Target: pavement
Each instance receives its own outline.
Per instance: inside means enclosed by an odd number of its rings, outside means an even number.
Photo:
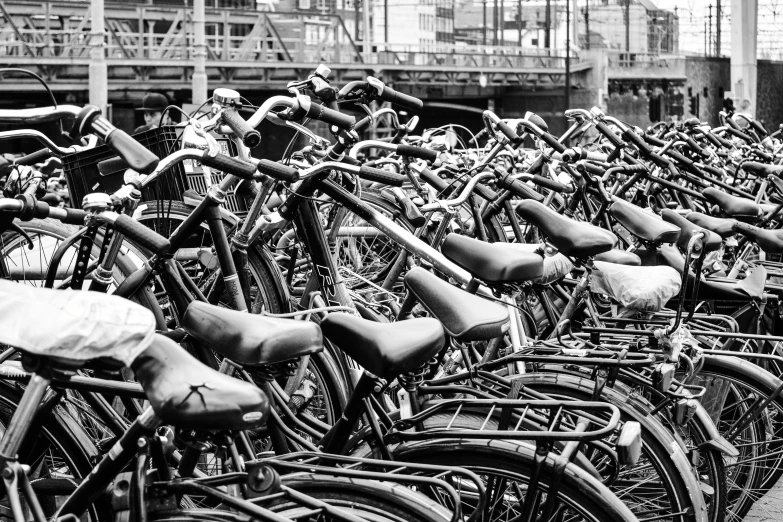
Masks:
[[[779,522],[783,521],[783,479],[781,479],[764,497],[755,503],[745,518],[745,522]]]

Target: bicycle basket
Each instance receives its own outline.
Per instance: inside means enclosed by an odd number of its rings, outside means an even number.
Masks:
[[[72,206],[80,209],[84,195],[95,192],[114,193],[123,185],[125,168],[121,167],[115,171],[101,173],[97,165],[119,156],[105,144],[88,150],[62,157],[64,174],[66,178]],[[182,200],[182,194],[188,188],[186,175],[182,164],[178,164],[165,173],[143,190],[141,200]],[[178,136],[174,126],[164,126],[134,135],[134,138],[161,159],[178,150]]]

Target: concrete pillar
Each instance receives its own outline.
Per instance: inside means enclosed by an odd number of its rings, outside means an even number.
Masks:
[[[90,46],[89,81],[89,103],[98,107],[106,115],[108,100],[108,78],[107,65],[105,55],[105,34],[104,11],[104,0],[91,0],[91,23]]]
[[[738,111],[743,112],[748,112],[755,117],[757,100],[757,28],[758,0],[732,0],[731,7],[731,89],[734,93],[734,97],[739,99],[739,103],[735,104]],[[742,106],[745,99],[750,100],[750,110],[743,110]]]
[[[192,103],[200,105],[207,101],[208,81],[205,65],[207,56],[205,38],[205,0],[194,0],[193,7],[194,55],[194,68],[192,78]],[[224,33],[224,39],[230,36]],[[223,59],[228,60],[228,55]]]

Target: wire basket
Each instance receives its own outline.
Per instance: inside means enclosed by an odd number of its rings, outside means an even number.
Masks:
[[[123,186],[126,167],[119,161],[114,163],[106,160],[119,159],[117,154],[106,145],[62,157],[64,174],[66,178],[72,206],[79,208],[85,195],[96,192],[111,194]],[[182,164],[178,164],[166,172],[142,191],[142,200],[174,200],[181,201],[183,193],[188,187],[188,181]],[[161,159],[178,150],[178,136],[174,126],[165,126],[134,135],[135,139]]]
[[[219,184],[226,174],[211,168],[209,179],[206,178],[199,163],[193,160],[188,159],[182,163],[186,179],[186,184],[187,188],[194,191],[202,196],[206,194],[207,189],[210,185]],[[222,206],[227,210],[240,216],[247,212],[248,208],[247,203],[243,198],[235,193],[235,189],[227,190],[225,201]],[[227,156],[236,157],[237,155],[236,145],[231,140],[217,136],[216,140],[220,148],[220,153]]]

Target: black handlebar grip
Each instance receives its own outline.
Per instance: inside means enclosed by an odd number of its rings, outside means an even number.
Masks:
[[[259,145],[261,141],[261,136],[259,132],[248,125],[248,124],[234,108],[226,108],[222,113],[222,120],[247,147],[253,148]]]
[[[133,219],[129,216],[121,214],[114,223],[115,229],[123,234],[128,238],[158,255],[162,255],[168,252],[171,246],[169,240],[158,234],[151,229]]]
[[[745,133],[739,130],[732,127],[727,127],[726,132],[735,136],[745,141],[750,144],[755,142],[755,140]]]
[[[609,140],[615,147],[620,148],[624,145],[621,139],[612,132],[605,123],[599,121],[595,124],[595,128]]]
[[[774,159],[774,155],[760,150],[756,150],[752,151],[760,158],[762,159],[766,162],[772,162]]]
[[[411,201],[409,197],[405,196],[401,198],[395,193],[395,197],[400,205],[401,205],[403,214],[410,224],[417,228],[423,226],[426,221],[426,219],[421,213],[416,205]]]
[[[364,180],[382,183],[387,185],[401,187],[407,179],[406,176],[394,173],[389,171],[366,166],[361,166],[359,172],[359,176]]]
[[[439,192],[442,192],[448,188],[448,183],[444,180],[439,177],[427,168],[423,168],[419,175],[419,177],[432,187]]]
[[[561,193],[568,191],[568,187],[552,179],[537,175],[533,175],[531,181],[535,184],[549,189],[553,191]]]
[[[646,133],[642,135],[642,139],[647,143],[654,146],[659,147],[663,147],[665,144],[665,142],[654,136]]]
[[[498,177],[497,182],[498,186],[509,191],[515,195],[525,199],[529,199],[540,202],[544,201],[544,196],[535,191],[520,181],[512,178],[510,174],[505,174]]]
[[[325,122],[330,125],[333,125],[345,130],[350,130],[355,126],[356,122],[355,117],[328,108],[323,105],[313,102],[312,101],[306,116],[310,118]]]
[[[711,132],[708,132],[709,136],[710,136],[714,137],[716,141],[717,141],[719,146],[722,146],[726,148],[730,148],[733,146],[731,142],[732,141],[726,140],[726,139]]]
[[[668,150],[666,153],[667,155],[681,164],[688,170],[692,169],[694,165],[693,161],[681,154],[673,150]]]
[[[623,134],[623,138],[627,141],[632,143],[640,152],[643,157],[648,158],[653,151],[644,139],[631,129],[627,129]]]
[[[38,219],[44,219],[49,217],[50,207],[49,203],[38,200],[40,201],[36,201],[35,207],[33,208],[32,217]]]
[[[704,165],[700,168],[705,171],[714,175],[721,179],[722,179],[724,175],[724,171],[716,167],[709,165]]]
[[[218,153],[213,157],[206,152],[202,155],[201,162],[202,164],[228,174],[234,175],[242,179],[252,179],[257,171],[255,164]]]
[[[340,162],[355,166],[361,166],[362,162],[355,158],[345,155]]]
[[[509,125],[502,121],[498,121],[497,126],[506,137],[511,140],[515,141],[519,139],[519,137],[515,131]]]
[[[83,226],[87,216],[87,212],[81,209],[70,208],[66,208],[66,218],[62,220],[63,223],[68,224],[74,225]]]
[[[109,147],[120,155],[130,168],[142,174],[149,174],[153,172],[159,163],[159,158],[152,152],[146,148],[132,137],[120,129],[115,129],[110,132],[106,138],[106,142]],[[96,118],[96,120],[101,120],[104,118]]]
[[[544,132],[540,137],[546,144],[557,152],[562,154],[566,150],[566,146],[558,141],[554,136],[547,132]]]
[[[400,106],[408,109],[414,112],[420,112],[423,108],[423,104],[422,100],[412,96],[401,93],[385,85],[380,95],[380,99]]]
[[[693,150],[698,154],[702,156],[710,156],[691,136],[684,136],[684,140],[692,150]]]
[[[421,159],[432,163],[438,160],[438,154],[436,151],[419,147],[407,145],[397,145],[397,153],[402,156],[406,156]]]
[[[14,163],[18,165],[26,165],[30,166],[44,161],[52,156],[51,152],[47,147],[17,159]]]
[[[291,183],[296,182],[299,178],[299,173],[296,168],[281,164],[277,162],[265,159],[262,159],[257,162],[258,171],[280,181]]]
[[[755,120],[753,120],[749,122],[750,126],[762,137],[764,137],[768,135],[769,134],[765,128],[758,122]]]
[[[532,174],[541,172],[546,160],[543,155],[539,155],[527,169],[526,173]]]

